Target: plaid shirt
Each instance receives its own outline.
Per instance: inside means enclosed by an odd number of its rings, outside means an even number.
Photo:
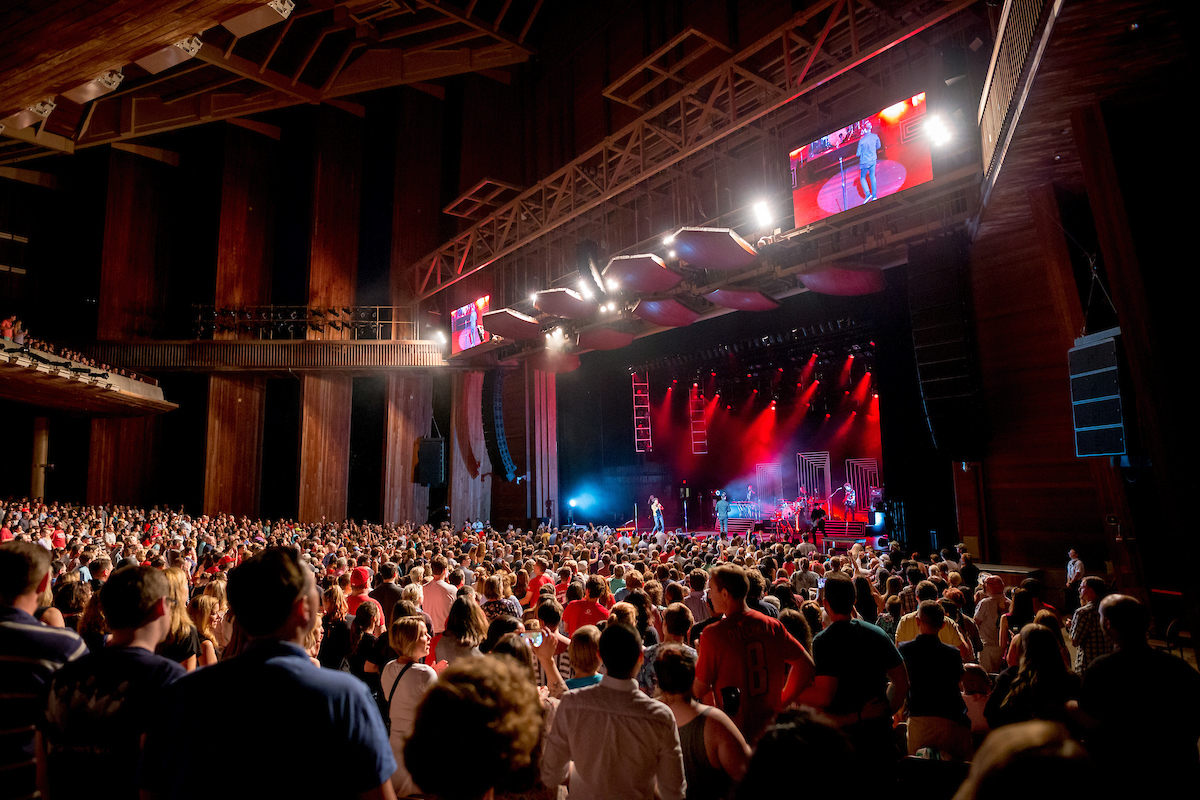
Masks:
[[[919,603],[915,591],[915,587],[910,585],[903,588],[899,594],[899,598],[901,602],[902,616],[914,612],[918,609]]]
[[[1074,671],[1082,677],[1088,666],[1098,657],[1112,652],[1112,643],[1102,626],[1095,603],[1088,603],[1075,611],[1070,624],[1070,634],[1072,642],[1078,648],[1075,656]]]

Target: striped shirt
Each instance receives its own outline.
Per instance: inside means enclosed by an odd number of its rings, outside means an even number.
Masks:
[[[52,675],[64,664],[79,658],[88,652],[87,646],[76,633],[67,629],[46,626],[25,611],[9,606],[0,606],[0,737],[0,769],[5,777],[0,783],[0,798],[19,797],[33,793],[35,785],[33,750],[35,724],[41,714],[44,691]]]

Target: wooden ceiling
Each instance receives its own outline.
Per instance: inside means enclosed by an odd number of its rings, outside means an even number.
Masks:
[[[301,103],[330,102],[380,88],[424,82],[456,74],[491,70],[526,61],[534,51],[524,42],[544,0],[465,1],[462,5],[436,0],[298,0],[287,18],[271,10],[272,25],[239,38],[221,25],[252,11],[262,12],[268,3],[221,0],[29,0],[0,13],[0,121],[47,99],[57,104],[48,117],[25,127],[11,119],[0,134],[0,164],[132,139],[221,119],[232,119]],[[134,63],[196,35],[202,45],[195,55],[155,75]],[[81,105],[62,95],[115,69],[125,76],[118,89]]]

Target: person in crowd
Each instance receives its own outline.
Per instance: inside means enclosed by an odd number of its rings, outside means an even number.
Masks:
[[[686,638],[694,622],[689,609],[682,603],[674,603],[665,610],[664,617],[664,638],[662,643],[646,647],[643,666],[638,675],[639,687],[650,696],[657,696],[658,682],[656,675],[656,656],[659,649],[668,645],[676,645],[683,649],[694,661],[697,657],[697,651],[687,644]]]
[[[435,657],[437,661],[445,661],[452,666],[461,658],[481,655],[479,645],[487,635],[487,622],[484,614],[476,602],[465,596],[459,596],[454,601],[447,616],[444,635],[436,647]]]
[[[382,618],[386,620],[392,619],[392,611],[395,604],[401,597],[401,588],[398,583],[399,571],[395,563],[388,561],[379,566],[379,583],[369,596],[381,605],[383,612]]]
[[[1020,655],[1018,665],[1007,669],[999,676],[984,712],[992,729],[1008,724],[1036,719],[1060,722],[1067,722],[1067,702],[1078,698],[1081,680],[1064,663],[1059,642],[1061,635],[1047,627],[1031,622],[1020,630]]]
[[[1073,612],[1069,628],[1071,641],[1076,650],[1073,666],[1074,671],[1082,678],[1086,676],[1086,670],[1095,659],[1112,652],[1113,645],[1103,627],[1099,615],[1099,604],[1105,595],[1107,586],[1102,578],[1095,576],[1082,577],[1078,589],[1080,606]]]
[[[994,685],[992,678],[980,664],[965,664],[961,683],[961,692],[971,724],[971,730],[973,745],[977,749],[990,730],[986,717],[986,705]]]
[[[433,627],[429,634],[433,637],[434,647],[444,633],[446,620],[456,596],[456,588],[446,581],[447,573],[447,560],[440,554],[434,556],[431,562],[432,580],[422,587],[421,609],[430,617]]]
[[[387,714],[389,735],[388,740],[397,764],[396,770],[390,778],[397,797],[402,797],[418,790],[404,760],[403,750],[414,724],[417,708],[429,687],[436,682],[438,672],[446,666],[445,662],[439,662],[433,668],[421,663],[429,655],[431,638],[422,619],[415,617],[399,617],[392,624],[388,632],[389,643],[397,656],[382,669],[381,684],[383,688],[382,704]]]
[[[348,618],[348,603],[340,587],[335,584],[326,589],[323,595],[324,604],[321,625],[323,629],[322,643],[318,658],[322,666],[328,668],[339,669],[345,659],[349,656],[352,643],[352,618]]]
[[[902,707],[908,694],[909,680],[903,659],[893,642],[877,627],[854,618],[855,588],[853,582],[843,576],[833,575],[825,580],[824,606],[830,620],[829,626],[814,636],[813,647],[816,675],[810,687],[799,698],[799,702],[822,711],[844,732],[858,754],[869,764],[872,771],[886,772],[886,765],[897,756],[896,743],[891,724],[892,718]]]
[[[601,665],[599,646],[601,631],[597,626],[585,625],[576,630],[570,641],[568,651],[573,677],[566,680],[567,690],[582,688],[600,683],[603,677],[599,672]]]
[[[496,574],[488,577],[484,582],[483,593],[484,602],[480,606],[485,615],[489,624],[500,616],[512,616],[512,608],[503,600],[504,580],[501,575]]]
[[[51,576],[49,551],[33,542],[12,540],[0,545],[0,688],[0,777],[0,798],[16,798],[34,795],[37,788],[35,752],[35,726],[42,712],[40,700],[53,674],[61,667],[86,655],[89,650],[80,635],[68,629],[40,624],[32,613],[37,610],[39,597],[47,591]]]
[[[813,659],[779,621],[749,608],[746,600],[749,589],[749,580],[745,570],[734,564],[722,564],[709,573],[708,593],[716,616],[724,616],[721,620],[705,628],[700,636],[694,696],[703,702],[712,694],[717,705],[733,719],[748,741],[754,742],[776,714],[794,700],[812,682],[814,673]]]
[[[213,793],[211,782],[197,779],[198,766],[193,748],[179,746],[178,732],[187,730],[200,741],[221,742],[224,752],[252,754],[258,764],[279,765],[296,763],[298,739],[280,732],[310,732],[314,752],[337,769],[259,769],[239,771],[236,784],[224,791],[243,797],[355,796],[388,800],[395,797],[390,780],[397,766],[379,712],[365,684],[350,675],[313,666],[302,645],[312,627],[319,623],[321,600],[314,577],[291,548],[275,547],[262,550],[229,572],[228,592],[231,608],[251,642],[240,656],[185,676],[167,688],[150,719],[140,762],[139,783],[143,798],[201,798]],[[218,698],[239,697],[241,702],[225,704],[222,714],[196,715],[196,711]]]
[[[589,575],[585,584],[586,598],[574,601],[566,605],[562,615],[567,637],[572,636],[576,630],[584,625],[594,625],[607,619],[608,609],[599,602],[604,593],[605,579],[598,575]]]
[[[478,800],[507,797],[509,788],[519,788],[531,770],[537,773],[537,754],[543,726],[542,711],[537,692],[516,663],[506,659],[479,659],[463,659],[440,675],[418,707],[404,750],[404,762],[411,765],[412,777],[423,792],[441,800]]]
[[[109,631],[100,602],[99,591],[94,589],[81,616],[76,630],[88,645],[89,651],[94,651],[102,648],[107,640]]]
[[[171,586],[162,571],[140,566],[120,569],[103,586],[99,598],[112,633],[110,644],[64,666],[52,677],[39,726],[39,758],[46,763],[39,780],[43,798],[69,797],[78,793],[81,775],[98,778],[97,795],[112,798],[137,798],[138,792],[136,766],[144,733],[164,689],[187,673],[177,662],[153,653],[171,628]]]
[[[198,666],[208,666],[217,662],[219,657],[219,645],[216,634],[216,628],[219,614],[217,598],[201,594],[192,598],[188,605],[188,615],[200,639],[200,654],[198,658]]]
[[[1003,668],[1006,649],[1002,646],[1000,631],[1001,621],[1007,610],[1007,601],[1005,597],[1003,580],[999,576],[989,575],[984,580],[984,597],[976,606],[973,618],[977,626],[983,647],[979,655],[979,663],[990,673],[997,673]]]
[[[975,656],[970,644],[966,642],[960,629],[952,620],[944,618],[942,629],[938,632],[939,640],[957,648],[964,661],[972,661]],[[901,617],[896,627],[895,641],[898,645],[916,638],[919,633],[919,613],[915,611]],[[936,602],[939,596],[936,585],[930,581],[921,581],[916,588],[916,595],[919,602],[932,601]]]
[[[371,572],[367,567],[359,566],[350,570],[350,592],[347,598],[348,614],[354,616],[362,603],[369,603],[378,607],[378,620],[385,620],[382,605],[370,595]]]
[[[1196,748],[1200,735],[1200,674],[1182,659],[1151,647],[1148,640],[1150,617],[1147,607],[1131,596],[1112,593],[1099,602],[1099,613],[1103,629],[1114,645],[1113,652],[1097,657],[1086,668],[1078,703],[1071,706],[1072,716],[1084,726],[1087,744],[1099,764],[1110,765],[1113,797],[1123,792],[1162,794],[1195,785],[1200,775],[1200,754]]]
[[[745,776],[732,795],[735,800],[758,800],[762,798],[780,798],[793,796],[796,790],[796,773],[794,769],[781,769],[779,765],[813,765],[812,769],[804,770],[803,779],[805,794],[817,797],[834,797],[845,793],[847,776],[852,776],[855,784],[862,783],[861,761],[857,759],[847,738],[828,718],[808,707],[794,706],[780,713],[761,738],[748,764]]]
[[[687,800],[718,800],[727,796],[731,787],[744,777],[751,751],[740,731],[730,718],[720,709],[699,703],[692,694],[696,661],[695,650],[669,640],[656,648],[654,667],[657,683],[662,691],[660,698],[671,710],[677,724],[687,786]]]
[[[567,692],[560,703],[553,726],[547,738],[541,764],[543,783],[550,789],[569,783],[571,799],[582,800],[613,798],[679,800],[685,796],[684,764],[674,717],[667,705],[646,696],[638,687],[635,677],[643,659],[642,641],[635,627],[610,622],[600,637],[599,649],[607,673],[599,684]]]
[[[1071,614],[1079,606],[1081,599],[1080,592],[1082,580],[1085,576],[1085,566],[1075,549],[1070,549],[1068,553],[1068,562],[1066,572],[1064,613]]]
[[[171,626],[165,639],[158,646],[157,653],[181,664],[189,672],[197,668],[202,649],[200,637],[188,614],[188,576],[181,568],[173,567],[164,571],[171,588],[170,602],[171,616]]]
[[[1092,760],[1083,746],[1071,737],[1066,727],[1059,723],[1043,721],[1029,721],[1007,726],[990,734],[976,755],[966,779],[953,796],[953,800],[1007,800],[1017,793],[1025,800],[1058,800],[1070,796],[1092,797],[1117,796],[1105,790],[1097,763]]]
[[[691,612],[695,622],[701,622],[712,616],[704,597],[707,581],[707,574],[701,569],[695,568],[687,575],[688,593],[682,601]]]
[[[943,625],[945,613],[938,601],[924,600],[918,608],[919,636],[898,646],[909,678],[907,742],[909,755],[915,755],[924,748],[935,747],[939,754],[963,761],[971,760],[972,748],[970,719],[959,688],[964,669],[960,654],[956,648],[939,640],[939,633]]]

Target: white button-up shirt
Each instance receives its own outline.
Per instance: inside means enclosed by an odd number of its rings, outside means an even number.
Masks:
[[[683,797],[686,787],[681,749],[675,720],[670,708],[640,692],[636,679],[623,680],[605,676],[599,684],[567,692],[562,698],[544,749],[541,766],[543,782],[551,789],[566,782],[569,774],[570,800],[607,800],[611,798],[653,800],[656,788],[662,800],[676,800]]]

